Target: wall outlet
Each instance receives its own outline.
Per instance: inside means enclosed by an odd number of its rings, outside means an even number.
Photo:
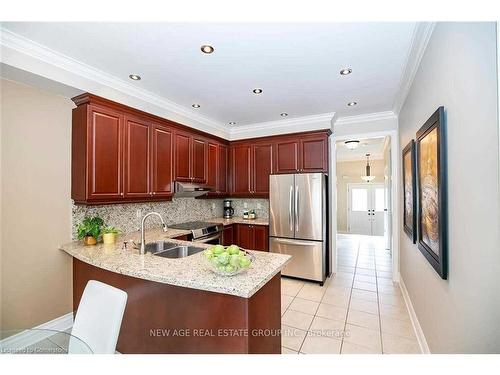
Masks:
[[[246,210],[248,207],[248,206],[247,202],[244,202],[243,206]]]
[[[215,210],[216,206],[215,203],[212,203],[211,208],[212,206],[212,210]]]

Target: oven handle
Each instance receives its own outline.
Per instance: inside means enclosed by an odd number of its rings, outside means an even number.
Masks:
[[[222,236],[219,234],[206,238],[204,238],[193,240],[193,242],[205,243],[216,239],[218,239]]]

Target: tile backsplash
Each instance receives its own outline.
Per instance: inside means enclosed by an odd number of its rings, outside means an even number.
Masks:
[[[147,213],[153,211],[160,213],[168,225],[178,223],[206,219],[216,217],[222,217],[223,213],[223,199],[215,199],[174,198],[171,202],[138,203],[91,206],[73,205],[72,210],[72,230],[73,238],[76,238],[76,227],[86,216],[99,216],[105,221],[106,225],[111,225],[116,227],[124,233],[130,233],[138,230],[143,216]],[[265,218],[269,218],[269,201],[266,199],[232,199],[232,205],[235,210],[235,216],[241,217],[245,209],[250,210],[254,209],[258,217]],[[147,219],[146,228],[158,227],[161,223],[157,217],[153,216]]]

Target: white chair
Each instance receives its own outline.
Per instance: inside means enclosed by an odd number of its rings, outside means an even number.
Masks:
[[[103,354],[114,354],[115,352],[123,316],[127,300],[127,293],[119,289],[95,280],[90,280],[85,287],[75,318],[72,330],[69,344],[68,353],[75,354],[80,352],[81,344],[79,346],[74,336],[86,343],[94,353]]]

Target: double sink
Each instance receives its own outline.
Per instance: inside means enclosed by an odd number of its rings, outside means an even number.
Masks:
[[[174,259],[177,258],[183,258],[204,251],[205,249],[200,247],[185,245],[180,245],[177,243],[165,241],[159,241],[155,242],[147,243],[145,251],[157,256]]]

